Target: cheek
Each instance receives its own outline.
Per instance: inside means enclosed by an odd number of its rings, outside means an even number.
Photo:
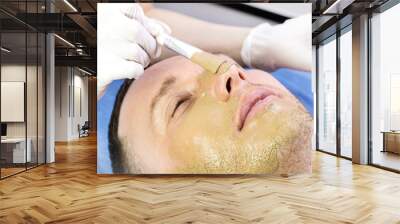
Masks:
[[[239,133],[235,129],[232,119],[234,110],[236,105],[227,103],[223,104],[214,101],[209,97],[200,98],[173,131],[171,130],[169,149],[170,156],[176,163],[175,173],[274,173],[278,168],[280,163],[279,156],[280,151],[289,150],[289,146],[300,134],[297,128],[301,126],[301,117],[293,117],[293,114],[305,115],[289,102],[284,101],[277,104],[272,110],[262,113],[251,121],[248,128]]]
[[[234,131],[233,126],[233,115],[236,107],[234,100],[230,103],[217,101],[208,95],[204,95],[199,97],[192,107],[188,110],[178,122],[176,126],[169,131],[171,134],[170,141],[171,139],[170,150],[171,156],[183,163],[187,161],[197,161],[200,163],[206,160],[210,160],[209,156],[218,156],[220,153],[218,148],[214,147],[220,139],[226,138],[228,136],[232,136]]]

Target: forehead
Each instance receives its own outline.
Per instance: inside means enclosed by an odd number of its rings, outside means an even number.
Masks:
[[[153,65],[145,70],[144,74],[138,79],[135,82],[136,85],[144,85],[150,88],[159,88],[159,87],[163,81],[171,78],[175,78],[176,82],[193,79],[205,71],[203,68],[187,59],[181,56],[176,56],[171,58],[167,59]]]

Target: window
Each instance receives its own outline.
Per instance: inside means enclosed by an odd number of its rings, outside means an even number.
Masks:
[[[0,178],[4,178],[37,166],[46,162],[45,161],[45,60],[46,56],[45,51],[45,35],[21,22],[19,22],[7,14],[0,12],[0,17],[9,22],[0,24],[0,43],[1,47],[0,68],[0,78],[1,106],[0,104],[2,137],[0,147]],[[44,1],[19,1],[17,9],[13,8],[13,2],[1,2],[0,6],[9,6],[14,9],[19,13],[41,13],[43,9]]]
[[[340,154],[345,157],[352,158],[352,38],[351,25],[345,29],[340,37],[340,145]]]
[[[336,40],[334,36],[330,41],[324,44],[319,46],[318,51],[318,102],[318,149],[324,151],[332,153],[336,153],[336,74]]]
[[[371,66],[371,84],[370,112],[371,128],[370,132],[372,144],[370,159],[373,164],[397,170],[400,170],[400,82],[400,64],[398,59],[400,50],[400,33],[398,30],[398,23],[400,20],[400,4],[399,4],[379,14],[375,14],[371,19],[371,39],[372,43]]]

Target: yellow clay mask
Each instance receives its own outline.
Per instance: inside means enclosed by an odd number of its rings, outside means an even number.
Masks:
[[[191,61],[199,65],[211,74],[222,74],[226,72],[232,64],[232,63],[228,62],[224,57],[219,56],[205,52],[200,52],[196,53],[192,56]]]
[[[309,117],[304,111],[300,110],[300,106],[292,103],[285,99],[276,100],[264,108],[264,112],[256,114],[252,119],[248,121],[243,129],[239,131],[234,123],[234,119],[239,103],[238,97],[230,97],[226,102],[218,100],[211,94],[212,84],[218,76],[214,74],[222,74],[218,71],[227,71],[231,64],[217,56],[205,53],[194,55],[192,60],[206,69],[199,77],[198,82],[199,86],[195,101],[170,132],[170,142],[169,151],[170,157],[176,160],[176,166],[172,173],[204,173],[237,174],[244,173],[263,174],[276,172],[280,165],[279,154],[281,150],[288,150],[292,148],[292,144],[302,133],[303,129],[308,128]]]

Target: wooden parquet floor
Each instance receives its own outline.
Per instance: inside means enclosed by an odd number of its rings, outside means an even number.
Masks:
[[[20,172],[24,171],[25,169],[25,167],[21,168],[17,168],[11,167],[13,168],[7,168],[9,167],[5,168],[4,167],[2,168],[1,169],[1,173],[2,177],[6,177],[17,173]]]
[[[39,167],[24,173],[0,181],[0,223],[152,223],[373,223],[400,223],[400,175],[368,166],[352,165],[350,161],[345,160],[321,153],[315,153],[313,174],[309,176],[300,176],[287,178],[266,176],[112,176],[101,176],[96,174],[96,140],[94,136],[67,144],[58,144],[56,148],[56,163]]]

